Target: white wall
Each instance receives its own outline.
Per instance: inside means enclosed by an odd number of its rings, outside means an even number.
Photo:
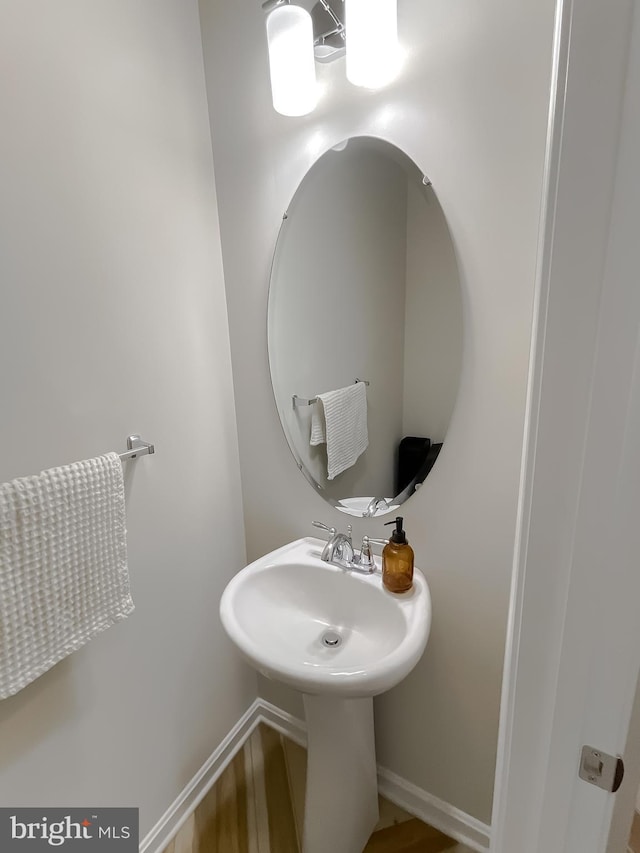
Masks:
[[[263,14],[256,0],[200,0],[230,323],[248,550],[251,558],[311,530],[314,517],[344,527],[344,516],[328,507],[301,476],[287,448],[272,399],[266,349],[266,316],[269,267],[281,217],[301,178],[319,154],[348,135],[380,135],[403,149],[432,180],[452,233],[462,277],[465,334],[460,393],[442,454],[421,490],[403,507],[408,535],[430,584],[434,611],[432,633],[425,657],[403,684],[376,702],[378,759],[393,771],[482,820],[490,819],[506,620],[514,540],[551,57],[553,0],[531,0],[516,4],[498,0],[460,6],[445,0],[401,0],[399,29],[406,56],[400,80],[379,94],[355,90],[345,82],[343,61],[319,69],[324,93],[318,111],[304,119],[286,119],[271,111]],[[382,534],[380,521],[353,520],[355,533]],[[265,691],[299,711],[299,705],[269,684]]]
[[[0,803],[19,806],[96,804],[140,806],[142,834],[157,820],[255,696],[255,677],[235,657],[216,616],[221,589],[245,558],[228,336],[197,5],[183,0],[57,0],[0,0],[0,283],[0,481],[124,447],[127,434],[137,431],[156,444],[157,455],[126,464],[129,564],[136,611],[15,696],[0,703]]]
[[[270,359],[276,396],[299,458],[328,495],[336,499],[354,496],[393,495],[395,451],[402,436],[402,384],[404,337],[407,187],[406,174],[398,164],[385,155],[354,143],[341,152],[330,151],[307,177],[303,188],[288,208],[288,217],[280,234],[269,308]],[[327,479],[327,446],[309,447],[312,407],[292,406],[293,393],[306,398],[353,383],[357,377],[371,381],[367,390],[369,446],[353,466],[331,481]],[[314,322],[309,325],[309,303],[314,305]]]

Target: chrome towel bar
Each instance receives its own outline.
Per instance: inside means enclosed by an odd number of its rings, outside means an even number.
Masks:
[[[292,398],[293,407],[302,406],[309,406],[317,402],[318,402],[318,397],[307,399],[294,394]],[[369,381],[356,378],[354,384],[361,383],[365,384],[367,386],[371,385]]]
[[[121,461],[138,458],[138,456],[147,455],[155,453],[155,449],[154,445],[146,442],[141,439],[140,435],[134,434],[127,437],[127,443],[128,451],[118,454]]]

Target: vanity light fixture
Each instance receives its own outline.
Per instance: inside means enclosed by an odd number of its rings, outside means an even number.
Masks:
[[[349,81],[357,86],[373,89],[377,89],[391,82],[397,74],[399,63],[397,24],[397,0],[346,0],[346,25],[348,33],[348,39],[346,55],[346,74]]]
[[[266,22],[273,105],[276,111],[287,116],[300,116],[308,114],[315,108],[317,101],[317,91],[313,47],[314,39],[311,15],[306,10],[299,6],[277,1],[263,4],[263,8],[271,7]]]
[[[310,113],[318,102],[314,60],[323,63],[330,62],[346,54],[346,72],[348,80],[354,85],[374,89],[384,86],[394,78],[399,66],[397,27],[397,0],[317,0],[310,13],[306,9],[287,0],[265,0],[261,6],[267,15],[266,22],[273,104],[276,111],[286,116],[301,116]]]

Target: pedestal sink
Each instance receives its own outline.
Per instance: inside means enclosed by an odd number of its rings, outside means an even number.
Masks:
[[[426,647],[431,621],[431,600],[425,577],[416,568],[412,590],[399,596],[383,589],[380,571],[370,575],[351,572],[320,560],[324,542],[308,536],[264,556],[239,572],[225,588],[219,611],[225,629],[244,656],[261,673],[303,692],[308,735],[308,768],[303,853],[360,853],[378,819],[372,697],[398,684],[414,667]]]

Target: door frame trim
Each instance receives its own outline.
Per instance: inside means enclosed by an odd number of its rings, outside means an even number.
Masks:
[[[599,329],[608,286],[605,274],[620,136],[634,0],[613,0],[605,6],[596,0],[559,0],[556,9],[553,67],[532,343],[517,534],[506,647],[492,826],[492,853],[532,853],[544,850],[544,832],[555,832],[553,849],[559,851],[568,830],[569,810],[550,808],[545,793],[553,763],[553,739],[558,730],[559,693],[562,655],[566,653],[566,633],[583,482],[588,469],[587,442],[599,348]],[[612,466],[623,449],[611,448]],[[601,808],[604,821],[606,807],[598,800],[593,809]],[[624,419],[627,413],[620,411],[611,416]]]

